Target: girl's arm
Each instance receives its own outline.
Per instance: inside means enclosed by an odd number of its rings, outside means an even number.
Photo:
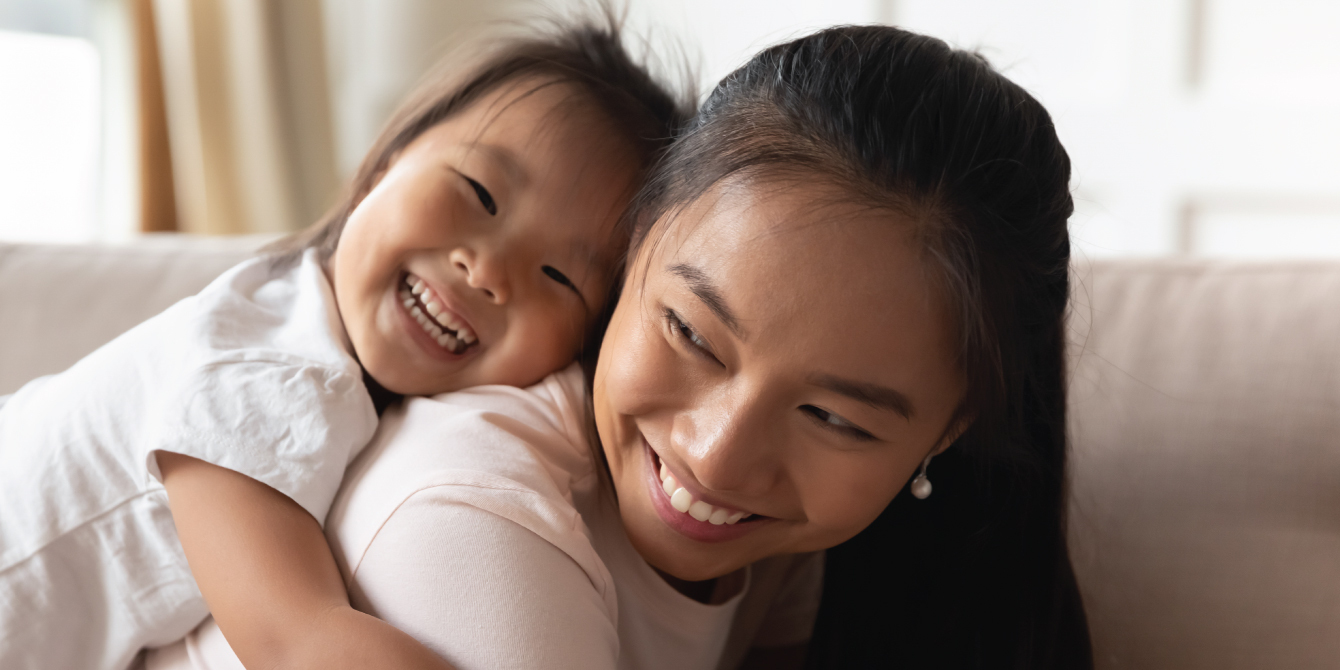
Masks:
[[[195,578],[214,617],[238,657],[247,668],[352,668],[387,667],[449,670],[452,666],[404,633],[381,620],[353,609],[327,541],[318,522],[294,501],[270,487],[240,473],[177,453],[157,452],[158,463],[180,540]]]

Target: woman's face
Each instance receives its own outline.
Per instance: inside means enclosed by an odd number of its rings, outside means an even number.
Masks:
[[[855,206],[835,187],[790,182],[721,185],[654,232],[635,260],[602,348],[593,388],[596,422],[618,495],[623,523],[634,546],[651,565],[677,578],[695,581],[719,577],[767,556],[828,548],[847,540],[873,521],[940,442],[965,387],[953,356],[953,336],[940,294],[929,278],[905,217]]]

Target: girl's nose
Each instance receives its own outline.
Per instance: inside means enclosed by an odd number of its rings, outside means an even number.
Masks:
[[[451,252],[450,259],[454,267],[464,275],[467,285],[480,291],[490,302],[500,305],[506,303],[510,296],[510,292],[504,264],[500,262],[499,255],[470,249],[463,247],[458,247]]]

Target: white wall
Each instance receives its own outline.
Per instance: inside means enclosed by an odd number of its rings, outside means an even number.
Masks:
[[[1089,255],[1340,256],[1340,160],[1340,66],[1340,2],[1331,0],[698,0],[630,0],[630,24],[663,52],[677,44],[699,67],[702,91],[762,47],[821,26],[839,23],[890,22],[984,52],[994,64],[1041,99],[1052,112],[1074,163],[1077,212],[1071,225],[1078,248]],[[362,59],[366,79],[345,89],[344,168],[352,166],[390,108],[433,54],[440,53],[452,32],[499,15],[533,12],[538,3],[510,2],[486,14],[473,3],[396,0],[352,23],[369,52],[354,46],[345,52]],[[327,0],[333,5],[372,7],[371,0]],[[560,6],[581,6],[581,0],[559,0]]]
[[[1034,0],[899,0],[891,17],[900,24],[969,47],[979,46],[993,62],[1046,103],[1073,158],[1078,211],[1071,228],[1080,248],[1093,256],[1182,254],[1239,257],[1340,256],[1340,138],[1340,3],[1327,0]]]
[[[662,54],[686,53],[697,66],[702,91],[762,47],[819,27],[839,23],[891,22],[979,50],[1049,107],[1073,159],[1078,210],[1071,226],[1080,251],[1091,255],[1340,256],[1340,99],[1340,0],[628,0],[631,27]],[[548,9],[590,6],[582,0],[323,0],[340,173],[350,175],[392,109],[432,63],[479,26]],[[65,198],[43,214],[80,222],[52,239],[107,236],[134,201],[114,197],[133,186],[119,159],[101,164],[102,197],[79,176],[99,132],[85,120],[68,122],[78,131],[58,138],[82,156],[56,177],[25,168],[20,175],[37,185],[9,189],[32,200],[38,192],[61,192]],[[31,134],[21,119],[56,119],[38,108],[37,98],[12,98],[0,93],[0,138]],[[42,75],[52,91],[68,85],[98,94],[73,70],[67,75]],[[104,133],[103,148],[127,144],[123,133]],[[10,153],[0,157],[0,166],[35,164]],[[0,0],[0,6],[38,7],[37,0]],[[130,132],[127,122],[107,123],[105,112],[102,128]],[[0,189],[0,226],[5,225],[7,207]],[[67,4],[113,0],[60,0]]]

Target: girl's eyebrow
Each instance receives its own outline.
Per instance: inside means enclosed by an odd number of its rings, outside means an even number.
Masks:
[[[528,174],[515,152],[506,147],[479,141],[472,141],[465,144],[468,149],[477,150],[486,155],[500,166],[512,182],[522,185],[529,181]]]
[[[737,318],[725,302],[719,291],[704,271],[694,266],[684,263],[678,263],[666,267],[667,271],[683,279],[690,291],[694,293],[716,316],[725,325],[741,340],[747,340],[747,335]]]

